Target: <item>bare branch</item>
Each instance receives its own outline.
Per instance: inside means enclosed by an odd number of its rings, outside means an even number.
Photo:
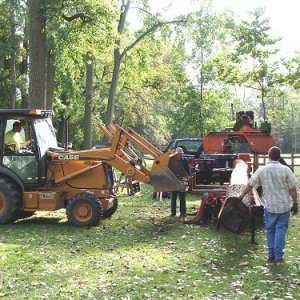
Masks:
[[[101,80],[103,80],[105,76],[109,74],[108,67],[106,66],[104,66],[101,78]]]
[[[156,20],[160,22],[160,21],[155,15],[148,11],[142,8],[138,7],[131,7],[131,9],[137,9],[151,16],[156,19]]]
[[[82,13],[76,13],[78,14],[74,14],[74,15],[69,17],[64,14],[62,14],[62,18],[67,21],[70,22],[74,20],[79,18],[80,19],[84,22],[88,22],[93,21],[91,20],[93,19],[88,16]]]

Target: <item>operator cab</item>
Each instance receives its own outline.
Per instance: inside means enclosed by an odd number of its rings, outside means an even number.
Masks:
[[[15,176],[21,180],[25,186],[39,186],[45,183],[46,177],[46,162],[47,164],[46,152],[49,147],[57,148],[57,143],[55,133],[51,119],[52,111],[19,109],[0,109],[0,172],[11,176]]]

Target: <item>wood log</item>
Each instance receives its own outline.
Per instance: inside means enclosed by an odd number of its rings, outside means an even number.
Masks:
[[[212,210],[216,211],[218,222],[232,232],[237,233],[241,233],[248,227],[251,215],[253,212],[253,208],[262,206],[261,200],[255,188],[250,193],[246,195],[242,201],[238,197],[247,184],[249,179],[248,165],[242,160],[237,160],[236,159],[229,186],[225,187],[224,185],[222,189],[212,189],[212,186],[207,186],[209,191],[203,194],[199,209],[192,220],[183,220],[183,224],[195,224],[199,223],[201,224],[211,220],[214,216],[211,214],[206,215],[206,209],[209,208]]]
[[[248,165],[242,160],[236,160],[235,165],[231,177],[230,184],[228,188],[225,200],[219,214],[218,218],[220,223],[229,230],[235,233],[240,233],[245,230],[249,223],[251,211],[251,206],[253,202],[253,192],[246,195],[242,201],[239,198],[239,196],[247,184],[249,178],[248,169]]]

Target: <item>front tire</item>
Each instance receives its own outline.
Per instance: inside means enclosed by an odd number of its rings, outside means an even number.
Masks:
[[[88,193],[80,193],[70,199],[67,205],[66,209],[67,217],[69,221],[72,225],[81,226],[93,226],[97,225],[100,221],[102,214],[102,207],[100,202],[97,197],[92,194]]]
[[[21,211],[22,203],[22,197],[19,188],[15,183],[8,179],[4,177],[0,178],[0,224],[5,224],[10,223],[18,219]]]

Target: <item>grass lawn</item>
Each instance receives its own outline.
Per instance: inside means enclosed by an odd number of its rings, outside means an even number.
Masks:
[[[151,187],[143,186],[141,194],[133,197],[119,196],[119,209],[112,218],[102,221],[99,226],[91,228],[74,227],[67,224],[64,210],[48,213],[37,213],[32,217],[13,224],[0,226],[0,298],[5,299],[300,299],[300,216],[292,217],[287,238],[286,260],[283,266],[270,265],[266,263],[266,256],[264,230],[262,224],[257,232],[257,245],[250,245],[250,232],[239,235],[232,234],[224,229],[216,230],[214,225],[204,226],[181,225],[178,219],[170,218],[170,200],[153,201]],[[187,199],[189,212],[195,211],[199,204],[199,197],[190,195]],[[296,172],[299,179],[300,172]]]

